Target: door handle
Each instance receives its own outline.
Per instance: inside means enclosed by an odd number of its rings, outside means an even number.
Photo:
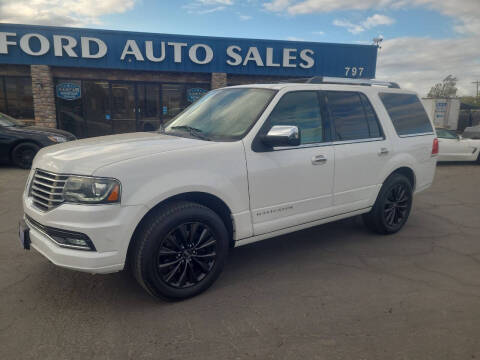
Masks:
[[[323,155],[315,155],[317,156],[313,156],[311,161],[313,165],[318,165],[325,164],[327,162],[327,158]]]
[[[378,153],[379,156],[386,155],[390,152],[389,151],[387,148],[383,147],[382,147]]]

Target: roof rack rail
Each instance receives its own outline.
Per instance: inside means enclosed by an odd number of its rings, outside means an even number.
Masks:
[[[283,83],[299,83],[322,84],[346,84],[366,86],[383,86],[391,88],[396,88],[400,89],[400,87],[397,83],[393,82],[383,81],[372,79],[355,79],[349,78],[331,77],[313,76],[315,77],[307,78],[290,79],[280,82]]]

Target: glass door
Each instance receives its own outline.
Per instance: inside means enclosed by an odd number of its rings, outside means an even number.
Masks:
[[[137,104],[136,113],[138,121],[137,131],[153,131],[157,130],[162,122],[161,117],[160,90],[160,84],[136,84],[137,96]]]
[[[133,132],[137,131],[136,118],[137,107],[136,100],[135,84],[129,83],[113,82],[115,83],[111,83],[111,91],[112,107],[111,111],[112,121],[112,132],[115,134]]]

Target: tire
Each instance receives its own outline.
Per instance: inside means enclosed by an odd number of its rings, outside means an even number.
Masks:
[[[14,165],[21,168],[26,169],[30,169],[32,165],[33,160],[37,152],[39,151],[40,147],[34,143],[28,142],[24,142],[15,146],[15,147],[12,151],[11,156],[11,160]]]
[[[364,222],[369,229],[380,234],[392,234],[397,232],[405,225],[411,210],[413,198],[413,192],[412,185],[406,176],[400,174],[394,173],[385,181],[381,189],[374,205],[369,213],[363,215]]]
[[[197,295],[209,288],[221,273],[227,259],[229,248],[229,236],[225,225],[221,218],[212,210],[202,205],[191,202],[182,201],[169,204],[150,215],[141,226],[133,239],[134,243],[130,254],[131,268],[135,278],[152,296],[172,300],[181,300]]]

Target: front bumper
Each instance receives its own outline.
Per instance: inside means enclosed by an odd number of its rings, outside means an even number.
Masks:
[[[44,212],[36,208],[32,203],[32,199],[23,194],[23,205],[25,214],[35,221],[44,226],[86,234],[92,241],[97,251],[89,251],[66,248],[59,246],[49,236],[33,223],[26,220],[30,230],[31,247],[35,249],[56,265],[70,269],[93,273],[109,273],[123,270],[130,240],[136,227],[146,210],[145,206],[95,205],[63,204],[49,211]]]

